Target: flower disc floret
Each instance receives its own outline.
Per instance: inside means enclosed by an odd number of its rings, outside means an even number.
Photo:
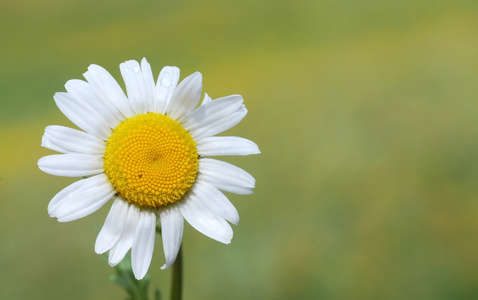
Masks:
[[[114,187],[117,193],[130,202],[141,208],[159,208],[180,200],[195,182],[198,169],[198,156],[196,144],[189,133],[184,129],[180,123],[163,114],[155,113],[146,113],[148,114],[137,115],[122,122],[114,129],[112,134],[107,141],[104,159],[104,170],[108,179]]]

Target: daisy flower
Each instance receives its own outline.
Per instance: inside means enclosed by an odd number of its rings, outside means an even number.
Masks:
[[[156,224],[161,223],[162,239],[166,262],[161,269],[167,268],[174,263],[182,242],[184,219],[198,231],[211,238],[225,244],[231,243],[233,232],[228,222],[238,225],[239,217],[236,209],[220,190],[240,194],[251,194],[256,181],[249,173],[231,164],[207,157],[229,155],[247,155],[260,153],[256,144],[244,138],[228,136],[215,136],[239,123],[247,113],[241,95],[233,95],[213,100],[206,94],[201,104],[197,107],[202,92],[202,76],[198,71],[179,82],[179,69],[175,67],[163,67],[155,84],[150,65],[144,58],[140,64],[136,61],[126,61],[119,66],[125,84],[127,95],[107,70],[97,65],[91,65],[84,75],[86,80],[69,80],[65,86],[67,92],[56,93],[53,98],[61,112],[83,131],[56,125],[46,127],[41,146],[62,153],[39,158],[38,165],[41,170],[51,175],[83,178],[66,187],[54,196],[48,206],[48,214],[62,222],[77,220],[93,213],[109,201],[113,202],[104,224],[96,240],[95,251],[100,254],[109,251],[108,263],[113,267],[122,260],[130,249],[133,272],[137,279],[143,279],[150,265],[155,241]]]

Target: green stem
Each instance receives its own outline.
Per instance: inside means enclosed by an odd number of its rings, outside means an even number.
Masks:
[[[177,257],[172,267],[172,283],[171,296],[171,300],[181,300],[182,298],[182,246],[179,250]]]

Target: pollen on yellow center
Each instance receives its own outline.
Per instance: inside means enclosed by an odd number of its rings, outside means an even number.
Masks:
[[[113,134],[107,139],[104,161],[104,170],[108,179],[114,187],[117,193],[130,202],[142,208],[158,208],[179,201],[195,182],[198,168],[198,156],[195,142],[187,131],[176,121],[163,114],[147,113],[148,114],[137,115],[122,122],[113,130]]]

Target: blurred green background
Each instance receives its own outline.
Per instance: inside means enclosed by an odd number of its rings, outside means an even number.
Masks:
[[[393,1],[320,0],[298,1],[217,0],[201,1],[10,0],[0,2],[0,299],[124,299],[126,293],[107,279],[114,271],[94,250],[95,226],[102,225],[110,205],[79,221],[61,224],[48,216],[46,208],[53,195],[76,179],[58,178],[38,171],[37,159],[53,152],[39,147],[44,127],[51,124],[72,126],[56,107],[52,97],[71,78],[81,78],[89,64],[96,63],[109,70],[121,82],[118,64],[129,59],[148,58],[156,77],[163,65],[177,65],[183,77],[197,70],[204,74],[204,91],[214,98],[237,93],[243,94],[249,113],[241,124],[224,134],[247,137],[260,145],[261,156],[225,158],[251,172],[258,182],[255,193],[249,196],[228,195],[239,211],[241,220],[228,247],[209,239],[187,225],[184,238],[185,264],[184,299],[478,299],[478,1],[415,0]],[[159,270],[165,259],[158,239],[151,267],[152,282],[168,297],[171,272]]]

